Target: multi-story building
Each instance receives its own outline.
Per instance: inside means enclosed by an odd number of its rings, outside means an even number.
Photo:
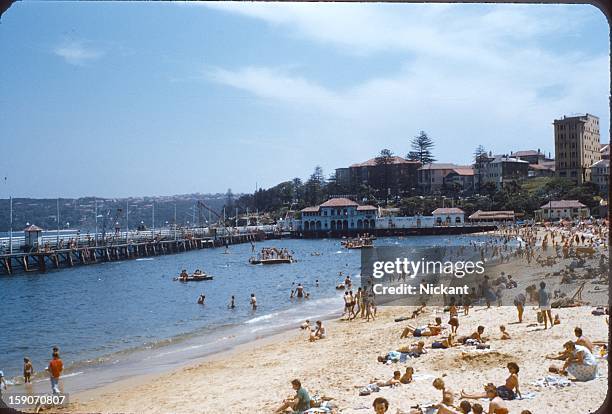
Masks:
[[[554,120],[555,154],[555,171],[558,176],[571,179],[578,184],[591,181],[591,166],[601,159],[601,151],[599,125],[599,118],[593,115],[588,114],[569,117],[565,116],[561,119]]]
[[[443,178],[443,186],[448,190],[458,190],[465,193],[473,193],[475,189],[475,172],[474,167],[459,167],[455,168]]]
[[[458,168],[470,168],[449,163],[430,163],[425,165],[424,165],[418,169],[418,187],[420,191],[426,194],[436,193],[441,191],[444,185],[444,178],[453,171]]]
[[[332,198],[320,205],[311,207],[307,207],[301,210],[301,222],[298,226],[298,229],[306,232],[312,231],[319,232],[365,230],[375,228],[378,208],[377,207],[366,205],[360,205],[354,201],[346,198]]]
[[[508,183],[517,181],[528,177],[529,171],[529,162],[504,155],[500,155],[487,162],[480,164],[478,181],[481,187],[487,183],[491,183],[495,185],[496,189],[500,189],[507,185]]]
[[[610,163],[610,159],[603,159],[598,161],[591,166],[592,179],[593,183],[597,184],[601,195],[608,199],[609,183]]]
[[[342,187],[349,191],[355,192],[362,185],[368,185],[377,190],[391,193],[391,195],[397,195],[401,193],[410,193],[417,188],[417,171],[421,164],[417,161],[408,160],[398,156],[394,156],[384,162],[377,158],[374,158],[361,163],[357,163],[352,165],[347,168],[340,168],[336,169],[336,182]]]

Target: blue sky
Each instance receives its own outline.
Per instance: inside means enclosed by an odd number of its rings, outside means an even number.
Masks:
[[[552,120],[563,115],[588,112],[601,117],[602,142],[609,140],[609,30],[604,14],[590,5],[462,5],[218,3],[18,2],[3,15],[0,27],[0,75],[3,80],[0,98],[0,175],[9,177],[0,187],[0,198],[12,196],[50,197],[167,195],[194,192],[252,191],[256,184],[265,188],[296,176],[306,178],[318,163],[327,175],[337,168],[372,158],[384,147],[405,156],[411,138],[423,129],[435,140],[434,156],[441,162],[469,163],[478,143],[497,153],[528,149],[554,150]]]

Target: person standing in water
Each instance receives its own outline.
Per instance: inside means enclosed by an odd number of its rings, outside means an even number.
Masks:
[[[29,358],[25,357],[24,360],[23,374],[24,376],[24,383],[31,383],[31,377],[33,373],[33,366]]]
[[[296,294],[298,298],[302,298],[304,295],[304,289],[301,283],[298,283],[296,290]]]
[[[228,306],[231,309],[235,309],[235,298],[233,294],[231,297],[231,298],[230,302]]]
[[[197,304],[204,305],[205,300],[205,296],[204,294],[200,294],[200,295],[197,301]]]
[[[250,303],[252,307],[252,309],[254,312],[257,308],[257,301],[254,293],[252,293],[250,299]]]

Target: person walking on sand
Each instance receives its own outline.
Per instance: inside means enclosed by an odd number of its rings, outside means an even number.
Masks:
[[[526,296],[522,293],[520,293],[515,296],[514,300],[514,304],[517,309],[518,317],[518,322],[522,324],[524,308],[526,301]]]
[[[60,392],[59,385],[59,381],[61,374],[63,370],[63,363],[59,356],[59,352],[53,352],[52,359],[48,365],[47,369],[50,374],[50,379],[52,391],[53,394],[59,394]]]
[[[546,288],[546,282],[540,282],[540,288],[538,292],[538,298],[539,308],[543,318],[545,326],[544,329],[548,329],[548,319],[552,329],[554,325],[552,314],[550,300],[550,294]]]

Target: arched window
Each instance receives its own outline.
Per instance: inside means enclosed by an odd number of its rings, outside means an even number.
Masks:
[[[349,221],[345,220],[342,222],[342,226],[344,230],[348,229],[348,222]]]
[[[336,222],[337,221],[333,220],[331,222],[331,230],[336,230]]]
[[[316,229],[319,230],[321,229],[321,221],[317,221],[316,224]]]
[[[309,223],[310,222],[306,221],[304,223],[304,229],[305,231],[309,231]]]
[[[363,220],[359,219],[358,218],[357,224],[357,228],[360,229],[363,227]]]
[[[462,223],[461,222],[461,219],[458,215],[455,219],[455,223],[458,224]]]

